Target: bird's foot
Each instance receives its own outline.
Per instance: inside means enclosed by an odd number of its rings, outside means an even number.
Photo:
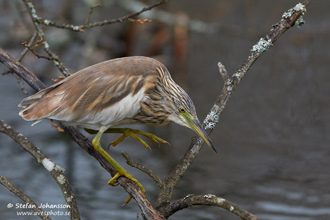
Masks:
[[[124,176],[129,179],[131,180],[138,185],[142,192],[145,194],[146,191],[145,190],[141,183],[136,179],[129,173],[124,169],[123,169],[119,171],[108,181],[108,184],[112,186],[116,186],[118,182],[117,181],[118,178],[122,176]],[[124,201],[126,202],[122,205],[124,206],[129,203],[129,201],[133,198],[130,196]]]
[[[113,177],[113,178],[108,181],[108,184],[114,186],[117,184],[117,179],[122,176],[124,176],[131,180],[138,185],[138,186],[142,191],[144,193],[146,192],[144,188],[139,182],[137,179],[136,179],[129,173],[116,161],[103,149],[100,143],[100,139],[102,135],[102,134],[100,131],[92,141],[92,144],[95,150],[103,156],[117,171],[117,172]],[[125,200],[125,205],[130,201],[132,197],[130,196],[129,198]]]
[[[128,136],[129,136],[141,142],[147,149],[151,150],[151,149],[147,143],[139,136],[137,135],[142,135],[148,138],[155,143],[159,143],[168,144],[168,142],[160,138],[153,134],[141,131],[136,129],[124,128],[110,128],[104,133],[122,133],[123,135],[111,143],[110,144],[110,145],[115,146],[119,144],[121,142]]]

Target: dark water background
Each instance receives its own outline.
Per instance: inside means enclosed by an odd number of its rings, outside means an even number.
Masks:
[[[189,194],[215,194],[236,203],[264,220],[330,220],[330,105],[329,101],[330,91],[330,54],[329,50],[330,30],[329,0],[313,0],[304,18],[307,23],[301,28],[295,27],[283,35],[274,46],[255,63],[233,95],[211,136],[218,150],[217,155],[205,146],[174,192],[174,200]],[[215,25],[210,27],[203,25],[204,31],[188,30],[186,61],[179,62],[173,55],[173,26],[155,21],[137,27],[127,22],[88,30],[84,34],[46,27],[46,36],[53,48],[72,72],[97,62],[125,55],[156,55],[166,63],[173,75],[194,100],[200,119],[203,120],[220,92],[223,83],[217,69],[217,64],[220,60],[232,74],[242,63],[255,43],[268,32],[272,25],[280,19],[282,13],[300,1],[265,1],[252,0],[216,1],[183,1],[171,1],[160,9],[175,15],[184,13],[189,19]],[[59,165],[64,168],[76,195],[82,219],[135,219],[139,210],[134,202],[125,207],[120,207],[128,194],[120,187],[112,188],[106,184],[110,177],[93,158],[83,151],[64,134],[59,133],[45,121],[34,126],[18,117],[19,109],[17,105],[24,97],[13,75],[5,75],[0,77],[0,119],[13,126],[37,145]],[[166,177],[188,148],[193,133],[185,128],[173,124],[160,128],[138,127],[144,130],[154,132],[169,141],[171,145],[152,146],[151,153],[136,142],[128,139],[110,152],[113,156],[141,181],[146,189],[148,198],[154,202],[158,191],[156,184],[146,175],[126,166],[120,152],[125,150],[137,161],[151,168],[162,177]],[[36,203],[63,204],[64,200],[59,189],[46,170],[7,136],[0,134],[0,175],[5,176],[34,199]],[[28,41],[32,34],[22,1],[0,1],[0,46],[16,58],[24,48],[20,45],[23,40]],[[90,7],[82,1],[42,1],[35,3],[40,15],[61,22],[83,23]],[[208,207],[192,207],[176,214],[170,219],[240,219],[234,215],[220,208]],[[60,75],[50,61],[38,60],[29,53],[23,63],[48,85],[52,84],[51,79]],[[37,219],[17,216],[14,208],[7,208],[8,203],[22,203],[19,199],[1,185],[0,190],[0,219]],[[96,10],[93,21],[125,16],[128,12],[110,1],[104,1],[104,7]],[[155,48],[148,44],[158,29],[165,32],[159,35],[169,37],[157,52],[149,52]],[[107,135],[103,138],[104,145],[113,140],[115,136]],[[68,218],[51,216],[56,220]],[[1,72],[6,70],[0,65]],[[35,93],[28,88],[30,94]]]

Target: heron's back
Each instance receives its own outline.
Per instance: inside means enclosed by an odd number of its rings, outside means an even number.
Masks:
[[[51,86],[25,99],[18,105],[25,108],[19,114],[24,119],[30,121],[40,121],[41,119],[48,118],[66,122],[70,122],[73,124],[82,124],[115,123],[128,117],[133,117],[139,110],[140,106],[139,104],[145,96],[144,92],[155,85],[155,81],[159,74],[157,67],[165,68],[163,64],[154,59],[145,57],[125,57],[102,62],[86,68]]]

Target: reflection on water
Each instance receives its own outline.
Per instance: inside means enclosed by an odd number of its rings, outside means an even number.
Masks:
[[[268,213],[270,212],[275,213],[279,213],[280,215],[287,216],[292,216],[290,215],[297,216],[311,216],[311,218],[313,218],[321,216],[330,216],[330,208],[311,208],[307,206],[299,206],[291,205],[280,203],[265,201],[261,201],[256,203],[256,206],[261,209]],[[283,218],[287,218],[289,217],[285,217]]]
[[[255,206],[260,209],[260,213],[258,216],[263,219],[298,219],[298,216],[302,219],[327,219],[330,215],[330,208],[328,205],[329,195],[316,195],[315,192],[311,195],[310,192],[295,190],[289,191],[284,188],[276,188],[260,186],[256,189],[259,194],[264,194],[265,198],[266,199],[255,202]],[[282,198],[291,202],[287,203],[281,202]],[[273,217],[268,213],[272,213]]]
[[[240,205],[263,219],[276,220],[293,220],[330,219],[330,174],[329,145],[330,141],[329,62],[329,15],[328,11],[329,1],[313,1],[305,17],[306,25],[299,29],[295,28],[287,33],[266,53],[257,61],[235,92],[224,112],[217,127],[210,136],[217,148],[218,155],[205,146],[174,192],[174,199],[181,198],[188,194],[216,194]],[[264,5],[253,1],[210,1],[202,7],[182,1],[169,2],[168,10],[173,12],[184,10],[194,19],[219,22],[226,27],[218,34],[211,35],[189,32],[187,91],[195,103],[201,121],[204,118],[221,89],[222,81],[217,69],[217,61],[221,61],[231,73],[243,62],[252,46],[279,18],[282,13],[299,1],[284,1],[268,2]],[[76,195],[82,219],[135,219],[139,211],[134,202],[125,207],[120,207],[128,195],[121,187],[112,188],[106,184],[110,177],[91,157],[76,146],[65,134],[59,133],[45,121],[31,128],[29,123],[19,118],[17,105],[23,97],[14,77],[7,75],[0,78],[0,111],[1,119],[10,124],[30,139],[57,163],[65,169]],[[0,163],[0,174],[7,177],[30,196],[38,203],[64,203],[61,193],[49,175],[32,157],[22,150],[11,139],[0,133],[1,158]],[[176,125],[160,128],[142,128],[153,132],[169,141],[171,145],[154,145],[151,153],[132,139],[109,151],[119,162],[127,167],[119,152],[126,151],[137,161],[151,168],[163,178],[168,175],[189,146],[192,131]],[[173,219],[239,219],[230,213],[214,207],[194,207],[178,213]],[[16,219],[15,209],[6,208],[7,203],[22,202],[4,188],[0,186],[0,211],[1,219]],[[147,190],[147,195],[154,203],[157,193],[157,187],[148,176],[130,167],[126,168],[137,177]],[[104,146],[116,137],[111,135],[104,135],[103,144]],[[21,49],[13,49],[1,44],[0,46],[17,55]],[[32,59],[27,64],[32,68],[36,61]],[[236,32],[232,25],[238,26],[240,31]],[[53,219],[67,219],[61,217]]]

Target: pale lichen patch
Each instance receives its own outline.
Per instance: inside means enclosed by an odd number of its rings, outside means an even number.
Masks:
[[[297,11],[304,11],[305,13],[306,10],[305,5],[304,5],[300,3],[298,3],[293,9]]]
[[[79,31],[81,28],[78,26],[76,26],[72,25],[71,28],[75,31]]]
[[[261,38],[258,42],[257,44],[253,45],[253,49],[252,47],[251,51],[256,52],[263,52],[267,50],[273,45],[271,39],[266,40],[263,38]]]
[[[52,171],[55,165],[54,162],[53,162],[47,158],[45,158],[42,160],[42,164],[50,173]]]
[[[67,203],[71,203],[72,202],[72,198],[74,197],[71,196],[66,198]]]
[[[66,180],[64,176],[62,174],[58,176],[57,179],[58,182],[63,185],[64,184]]]
[[[65,172],[65,169],[57,165],[55,167],[56,172],[57,171],[63,173]]]
[[[303,16],[301,16],[296,20],[295,24],[298,28],[302,27],[305,23],[304,18],[303,20]]]
[[[232,212],[234,211],[234,207],[232,206],[231,205],[229,211]]]
[[[48,42],[44,41],[43,42],[44,48],[49,49],[49,45]]]
[[[208,194],[203,196],[205,197],[203,198],[212,199],[216,197],[216,196],[212,194]]]
[[[195,195],[193,194],[189,194],[185,196],[184,199],[187,199]]]
[[[225,199],[221,198],[217,198],[217,203],[220,204],[226,201]]]
[[[50,20],[45,19],[44,22],[45,25],[49,25],[50,24]]]
[[[16,136],[19,137],[24,137],[23,134],[20,133]]]
[[[301,27],[304,23],[303,17],[302,17],[306,11],[306,9],[305,5],[304,5],[300,3],[299,2],[296,6],[283,13],[282,17],[282,21],[283,20],[290,18],[294,13],[301,11],[299,12],[302,12],[302,14],[297,20],[295,23],[295,24],[297,27]]]

